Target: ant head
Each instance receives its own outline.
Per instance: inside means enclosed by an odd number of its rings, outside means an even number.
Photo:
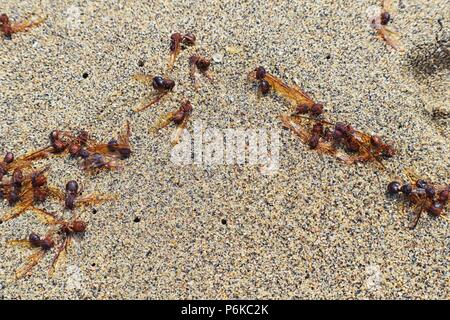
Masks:
[[[50,133],[49,138],[52,143],[55,142],[55,141],[60,139],[60,135],[61,135],[59,130],[54,130]]]
[[[259,80],[260,80],[264,78],[266,74],[266,71],[264,67],[260,66],[255,69],[256,73],[256,79]]]
[[[197,68],[202,71],[206,71],[209,67],[211,62],[210,61],[209,59],[203,58],[199,58],[196,62]]]
[[[22,170],[18,169],[13,170],[12,179],[14,185],[21,185],[23,181],[23,174]]]
[[[20,199],[19,194],[18,195],[17,191],[14,190],[10,192],[8,196],[8,203],[11,207],[12,206],[17,203]]]
[[[380,21],[381,25],[387,25],[391,18],[390,14],[388,12],[384,11],[381,15],[380,17]]]
[[[152,81],[152,85],[154,89],[158,90],[164,88],[164,78],[161,76],[155,76]]]
[[[54,140],[52,143],[52,147],[54,148],[56,152],[62,152],[66,147],[65,143],[63,141],[59,140]]]
[[[5,154],[4,161],[7,165],[8,164],[13,162],[14,160],[14,154],[12,152],[8,152]]]
[[[79,220],[75,220],[74,222],[73,220],[72,227],[71,225],[73,231],[79,233],[84,232],[86,230],[87,226],[86,222]]]
[[[194,45],[196,40],[196,37],[193,33],[189,32],[184,35],[182,40],[184,44],[189,45]]]
[[[72,193],[77,193],[79,188],[77,181],[73,180],[71,180],[67,182],[66,187],[66,191]]]
[[[85,130],[81,130],[78,136],[79,137],[77,137],[81,144],[86,144],[88,139],[89,139],[89,133]]]
[[[8,24],[9,21],[9,17],[5,14],[1,14],[0,17],[0,23],[4,24]]]
[[[33,245],[38,245],[41,239],[40,240],[40,236],[35,233],[30,233],[30,234],[28,238],[29,242]]]

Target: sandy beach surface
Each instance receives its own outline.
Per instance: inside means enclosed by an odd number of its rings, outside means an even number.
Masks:
[[[251,298],[296,299],[326,298],[387,299],[449,298],[450,229],[447,221],[424,215],[415,230],[407,229],[407,216],[402,216],[400,202],[385,195],[386,184],[397,175],[405,180],[404,169],[409,168],[435,182],[449,182],[448,62],[427,73],[417,61],[417,56],[426,56],[435,42],[435,36],[448,30],[450,14],[447,0],[394,0],[395,14],[392,27],[400,31],[405,52],[400,54],[378,39],[367,23],[366,10],[379,1],[145,1],[33,1],[1,0],[0,9],[16,21],[26,17],[48,16],[44,24],[28,32],[13,35],[12,41],[0,40],[0,152],[12,151],[18,155],[47,144],[49,132],[54,129],[88,129],[96,139],[106,141],[115,136],[127,119],[131,122],[133,154],[121,172],[106,172],[90,177],[83,173],[72,158],[56,158],[36,164],[51,164],[49,183],[62,188],[70,178],[80,181],[86,194],[94,191],[121,195],[118,201],[76,211],[89,225],[85,235],[77,238],[52,278],[47,273],[53,254],[46,255],[29,277],[15,281],[13,272],[25,263],[29,251],[5,245],[8,239],[26,238],[31,231],[42,233],[49,229],[30,213],[0,225],[0,298],[5,299],[198,299],[238,299]],[[327,120],[348,122],[369,133],[377,133],[392,141],[398,152],[394,158],[385,161],[386,171],[374,164],[347,165],[310,150],[287,130],[283,130],[278,115],[291,109],[289,103],[274,94],[258,99],[255,86],[246,81],[247,73],[259,65],[291,84],[298,84],[316,100],[324,102]],[[155,135],[147,131],[160,115],[177,108],[182,98],[188,98],[195,107],[190,121],[201,121],[205,127],[220,129],[277,129],[280,135],[279,170],[265,176],[258,165],[217,164],[179,165],[170,160],[172,126]],[[136,73],[165,74],[177,82],[175,91],[152,109],[136,114],[132,109],[150,97],[151,89],[131,79]],[[213,84],[201,78],[201,88],[195,91],[188,74],[188,57],[196,52],[212,58]],[[171,33],[192,31],[197,35],[197,45],[182,51],[172,72],[167,71],[168,46]],[[44,208],[70,218],[70,212],[63,212],[61,203],[50,202]],[[4,201],[0,206],[1,214],[10,209]]]

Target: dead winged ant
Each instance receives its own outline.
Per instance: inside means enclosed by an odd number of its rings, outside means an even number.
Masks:
[[[118,139],[112,139],[107,143],[88,146],[83,152],[81,166],[83,170],[93,173],[93,172],[104,169],[123,169],[119,161],[129,158],[132,152],[130,143],[131,131],[129,121],[127,121],[124,127],[119,134]]]
[[[70,180],[66,185],[64,198],[65,208],[70,210],[74,210],[76,206],[87,205],[94,205],[103,203],[103,202],[115,200],[118,197],[114,196],[110,196],[97,194],[88,195],[88,196],[81,197],[82,190],[80,189],[78,183],[74,180]]]
[[[49,273],[51,275],[53,274],[56,268],[57,264],[61,257],[61,254],[66,253],[72,241],[74,236],[82,234],[86,231],[87,227],[87,223],[79,218],[74,214],[71,220],[65,220],[57,218],[55,214],[46,211],[42,209],[36,208],[32,208],[37,214],[49,217],[45,223],[53,226],[57,228],[56,232],[60,235],[61,239],[58,239],[62,242],[58,246],[50,268]]]
[[[400,51],[404,51],[400,44],[399,37],[398,33],[390,29],[387,25],[392,19],[391,10],[392,12],[392,0],[381,0],[381,7],[373,7],[373,10],[370,10],[368,16],[371,27],[377,32],[378,36],[394,49]]]
[[[152,87],[158,93],[150,102],[143,105],[139,107],[134,109],[135,112],[140,112],[145,110],[157,103],[165,96],[170,93],[173,89],[175,85],[175,81],[158,75],[157,76],[153,76],[138,74],[133,76],[134,79],[142,83],[147,85],[151,83]]]
[[[208,59],[199,55],[193,55],[189,58],[190,76],[196,89],[200,88],[199,87],[198,74],[199,73],[205,76],[205,77],[211,81],[213,81],[213,80],[208,71],[209,67],[210,67],[211,61]]]
[[[15,218],[24,213],[35,205],[46,201],[49,196],[58,200],[64,200],[64,194],[58,189],[48,185],[46,174],[49,168],[48,166],[43,169],[37,170],[33,170],[24,176],[22,172],[15,171],[15,172],[9,182],[3,183],[0,186],[3,191],[3,196],[7,198],[9,205],[14,207],[0,219],[0,221],[4,222]]]
[[[248,74],[248,79],[259,82],[258,87],[258,93],[265,95],[272,89],[280,95],[291,102],[295,107],[295,113],[300,114],[304,114],[309,113],[314,116],[319,116],[324,112],[323,105],[319,103],[315,103],[309,96],[296,85],[289,86],[278,78],[268,73],[264,67],[260,66]]]
[[[350,164],[358,162],[364,162],[377,161],[384,169],[384,165],[380,162],[382,158],[391,158],[395,153],[393,147],[386,143],[379,137],[375,135],[370,135],[355,129],[349,125],[338,123],[334,124],[330,122],[293,114],[294,115],[282,115],[281,118],[284,126],[292,130],[300,139],[305,144],[309,145],[309,147],[323,153],[331,155],[344,162]],[[337,148],[341,145],[346,153],[340,152]]]
[[[13,153],[11,152],[7,152],[4,157],[3,161],[0,161],[0,182],[1,182],[4,176],[9,172],[13,171],[17,169],[23,169],[31,167],[31,162],[26,160],[20,159],[16,159]]]
[[[12,240],[8,240],[7,244],[11,245],[20,246],[36,250],[36,251],[27,258],[27,263],[22,267],[17,270],[16,269],[15,278],[18,279],[22,278],[28,274],[34,266],[36,266],[46,253],[50,251],[55,245],[54,234],[53,230],[47,233],[45,237],[41,237],[35,233],[31,233],[27,239]]]
[[[195,44],[196,38],[194,34],[192,33],[188,33],[184,35],[182,35],[179,33],[174,33],[171,35],[170,50],[169,61],[168,66],[169,70],[172,70],[174,66],[177,57],[182,47],[182,45],[185,46],[191,46]]]
[[[21,23],[12,23],[9,18],[7,14],[1,14],[0,17],[0,31],[2,32],[5,39],[10,40],[12,39],[12,34],[20,32],[24,32],[29,30],[43,23],[46,19],[45,17],[39,19],[35,21],[25,21]]]
[[[28,154],[21,158],[21,160],[28,161],[34,161],[47,158],[53,156],[60,156],[64,155],[68,153],[74,157],[83,156],[84,148],[88,145],[92,145],[96,143],[94,140],[90,139],[88,132],[82,129],[76,136],[71,131],[54,130],[49,134],[50,145],[41,149],[32,152]]]
[[[417,176],[410,170],[405,171],[409,181],[409,182],[402,184],[397,181],[391,181],[387,187],[387,193],[392,196],[402,194],[412,209],[413,213],[413,218],[408,225],[411,230],[415,228],[423,213],[426,212],[434,217],[441,217],[449,221],[449,219],[443,215],[446,206],[448,202],[450,187],[449,185],[436,185]]]
[[[184,100],[186,101],[181,102],[181,106],[177,111],[173,111],[166,114],[162,116],[150,130],[150,132],[154,133],[167,126],[172,122],[177,126],[175,133],[171,141],[172,145],[178,144],[184,129],[186,128],[188,120],[192,112],[193,108],[189,100]]]

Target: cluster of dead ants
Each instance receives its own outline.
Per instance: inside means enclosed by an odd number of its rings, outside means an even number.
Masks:
[[[176,124],[176,130],[174,136],[171,140],[172,144],[177,144],[180,140],[181,135],[186,126],[193,109],[191,104],[186,98],[179,101],[181,105],[177,110],[169,112],[160,116],[155,125],[150,130],[150,132],[156,132],[172,123]],[[143,84],[150,84],[155,92],[155,96],[148,102],[134,109],[134,111],[139,112],[146,110],[160,101],[164,97],[173,91],[176,85],[175,81],[166,76],[158,75],[153,76],[144,74],[137,74],[132,77]],[[168,70],[173,70],[176,61],[182,49],[195,45],[196,41],[196,36],[190,32],[183,35],[177,32],[172,34],[170,38]],[[197,91],[200,85],[199,76],[202,75],[213,82],[213,77],[209,74],[209,69],[211,64],[211,60],[198,54],[194,54],[189,57],[189,75]]]
[[[268,73],[264,67],[260,66],[250,72],[248,78],[258,83],[258,94],[266,95],[272,90],[291,102],[293,107],[290,113],[280,115],[283,126],[291,130],[306,145],[311,149],[334,157],[348,164],[375,162],[385,169],[382,159],[394,157],[396,152],[393,146],[383,140],[380,136],[368,134],[359,130],[348,124],[340,122],[333,123],[324,119],[324,112],[323,105],[314,101],[301,89],[297,85],[290,86],[275,76]],[[449,185],[435,186],[416,177],[411,183],[402,186],[397,182],[390,183],[388,187],[388,194],[394,194],[403,193],[413,207],[416,216],[409,227],[414,229],[423,211],[435,216],[442,216],[448,200]]]
[[[434,184],[416,175],[408,169],[407,174],[409,181],[403,184],[396,180],[389,183],[387,187],[387,193],[392,196],[401,195],[406,203],[412,208],[413,216],[409,224],[409,229],[414,229],[423,213],[427,213],[434,217],[440,217],[449,220],[443,213],[447,205],[450,191],[450,185],[447,184],[439,185]]]
[[[264,67],[259,66],[249,74],[248,78],[253,81],[258,81],[258,93],[264,95],[268,94],[271,89],[285,98],[292,104],[292,111],[288,114],[284,114],[280,115],[283,125],[287,128],[291,129],[300,139],[304,143],[312,149],[322,153],[330,155],[349,164],[359,162],[364,162],[377,161],[382,167],[381,159],[393,157],[395,153],[394,148],[389,144],[384,142],[380,136],[367,134],[354,128],[350,124],[338,123],[334,124],[324,119],[324,108],[322,103],[317,103],[299,87],[294,85],[290,86],[275,76],[267,72]]]
[[[48,184],[47,176],[50,166],[39,169],[32,167],[35,161],[57,156],[67,155],[72,158],[79,158],[81,169],[91,174],[104,170],[122,168],[121,161],[130,157],[132,152],[129,139],[131,135],[129,123],[127,122],[124,129],[120,132],[118,138],[111,139],[108,143],[98,142],[91,138],[86,130],[82,130],[77,134],[67,131],[55,130],[51,132],[49,137],[50,143],[49,145],[18,158],[8,151],[0,163],[0,199],[5,199],[11,208],[7,213],[0,217],[2,223],[16,218],[27,212],[32,212],[46,224],[51,226],[50,230],[44,237],[32,232],[27,239],[12,240],[7,243],[33,248],[35,252],[29,256],[25,265],[16,271],[16,278],[20,278],[28,274],[46,253],[56,247],[56,252],[50,270],[52,274],[62,253],[66,252],[73,237],[84,233],[87,227],[87,223],[76,216],[75,209],[87,205],[96,205],[108,201],[116,200],[116,196],[96,193],[88,195],[82,195],[83,191],[76,180],[68,181],[64,191]],[[53,213],[48,212],[40,207],[49,199],[53,199],[64,204],[64,210],[69,210],[73,216],[68,220]]]

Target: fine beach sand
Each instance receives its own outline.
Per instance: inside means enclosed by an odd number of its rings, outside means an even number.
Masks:
[[[432,43],[440,28],[438,18],[447,29],[450,17],[447,0],[395,0],[396,13],[392,27],[401,31],[405,54],[397,53],[378,40],[366,21],[366,9],[379,1],[219,1],[108,1],[32,1],[2,0],[0,10],[15,20],[28,16],[49,16],[45,23],[32,31],[13,35],[13,41],[0,40],[0,152],[13,151],[17,156],[48,143],[48,133],[55,128],[71,130],[86,128],[99,140],[107,141],[130,119],[134,153],[122,172],[107,172],[91,177],[84,174],[73,160],[61,157],[40,163],[51,163],[49,182],[61,188],[72,178],[81,182],[86,194],[94,191],[120,194],[119,201],[77,211],[90,224],[83,238],[77,238],[53,278],[46,273],[53,257],[48,254],[27,278],[14,281],[14,271],[23,264],[29,252],[5,245],[8,239],[26,238],[31,231],[42,233],[48,228],[30,213],[0,225],[0,298],[7,299],[93,298],[98,299],[175,299],[198,298],[208,299],[395,298],[449,298],[450,227],[447,221],[424,215],[415,230],[409,230],[399,202],[385,196],[385,186],[395,176],[405,177],[404,168],[410,168],[436,182],[449,182],[449,120],[432,118],[435,107],[448,113],[448,68],[425,75],[412,66],[410,55],[427,51],[420,44]],[[260,64],[287,82],[299,85],[316,100],[325,102],[327,120],[351,122],[358,129],[384,136],[399,150],[397,156],[384,162],[387,168],[383,171],[375,164],[349,166],[310,150],[288,131],[282,129],[278,115],[291,109],[287,102],[273,94],[258,100],[254,86],[246,81],[246,74]],[[262,175],[256,165],[179,166],[170,161],[172,127],[152,136],[147,130],[160,114],[177,108],[182,97],[189,98],[194,108],[192,118],[211,128],[280,129],[280,168],[274,175]],[[167,74],[177,82],[175,93],[144,113],[134,113],[131,109],[149,97],[149,89],[131,79],[135,73]],[[196,93],[188,75],[188,57],[196,52],[215,58],[211,70],[215,83],[204,82]],[[195,32],[198,45],[182,51],[172,73],[166,71],[170,34],[174,32]],[[62,205],[56,202],[45,205],[49,211],[62,212]],[[6,212],[8,205],[2,202],[0,212]]]

